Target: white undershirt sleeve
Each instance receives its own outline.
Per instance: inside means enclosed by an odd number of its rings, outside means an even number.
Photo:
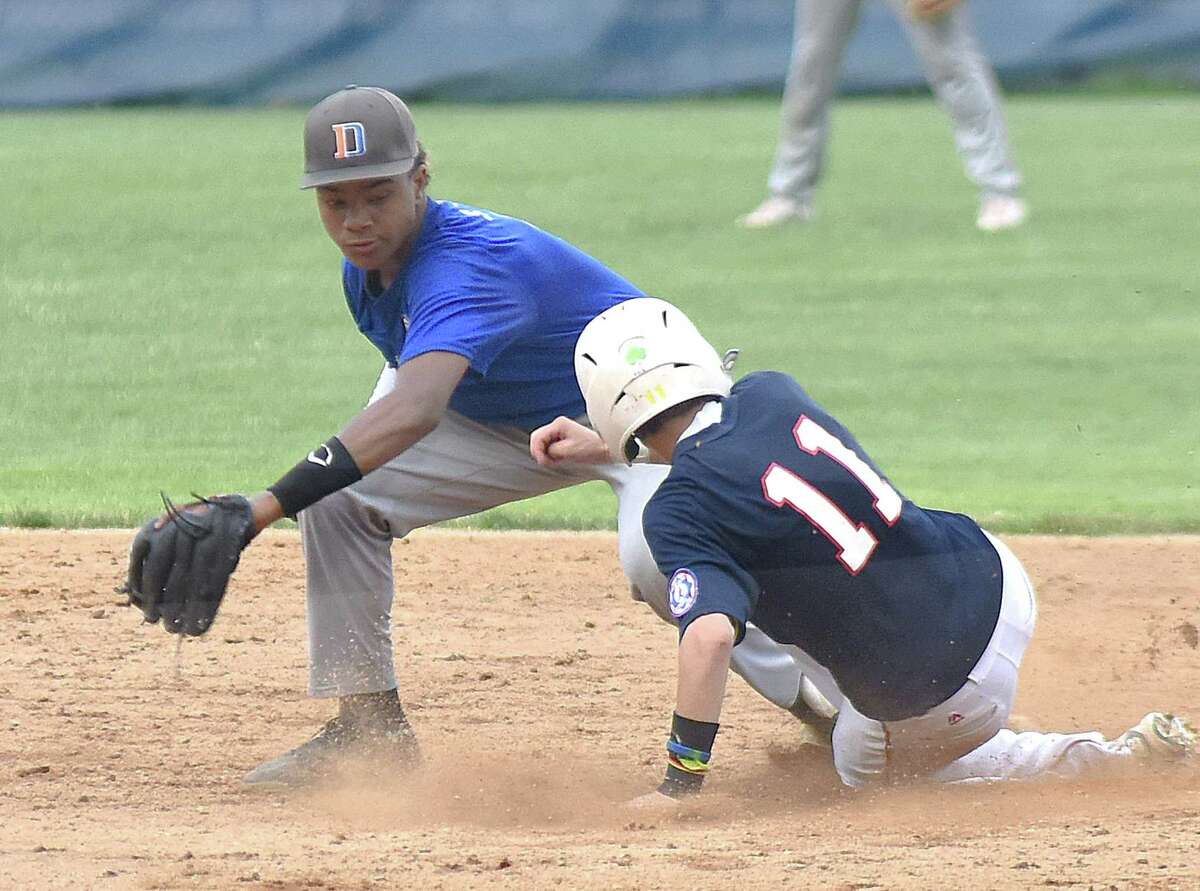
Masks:
[[[370,397],[367,403],[368,406],[389,393],[395,388],[397,369],[390,365],[385,365]]]

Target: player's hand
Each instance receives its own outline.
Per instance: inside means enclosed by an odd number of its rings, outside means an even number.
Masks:
[[[612,459],[600,436],[594,431],[568,418],[560,416],[553,421],[533,431],[530,436],[530,454],[541,466],[554,466],[567,463],[609,463]]]
[[[908,7],[910,16],[916,19],[934,19],[946,14],[960,2],[960,0],[909,0]]]
[[[197,636],[205,634],[214,620],[242,551],[257,532],[253,510],[249,501],[241,495],[221,495],[176,508],[164,495],[166,514],[148,521],[137,534],[131,548],[128,575],[124,588],[132,604],[141,609],[147,622],[154,623],[160,619],[167,632]]]

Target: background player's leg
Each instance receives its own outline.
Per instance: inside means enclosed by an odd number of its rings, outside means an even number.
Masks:
[[[1021,184],[1021,178],[1012,157],[999,89],[993,71],[975,36],[966,3],[962,3],[943,16],[930,20],[915,20],[905,12],[906,0],[889,0],[890,5],[904,23],[913,46],[920,59],[932,89],[953,123],[955,141],[969,177],[985,195],[1015,196]]]
[[[821,173],[828,135],[829,105],[836,88],[842,52],[856,24],[860,0],[797,0],[795,9],[794,42],[781,108],[781,131],[773,167],[768,178],[769,194],[790,198],[803,205],[811,204],[815,187]]]

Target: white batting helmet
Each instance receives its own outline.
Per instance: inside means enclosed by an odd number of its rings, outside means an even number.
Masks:
[[[700,396],[728,396],[732,382],[727,372],[730,360],[724,361],[680,309],[667,302],[656,298],[634,298],[621,303],[596,316],[582,331],[575,348],[575,370],[591,424],[604,441],[611,455],[629,464],[638,451],[633,435],[643,424],[670,408]]]

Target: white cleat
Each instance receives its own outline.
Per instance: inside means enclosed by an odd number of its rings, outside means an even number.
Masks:
[[[1117,741],[1125,746],[1136,756],[1145,761],[1176,761],[1199,754],[1200,736],[1192,725],[1184,718],[1167,713],[1150,712],[1139,723],[1119,737]]]
[[[783,196],[770,196],[750,212],[737,218],[736,225],[748,229],[760,229],[773,227],[792,222],[806,222],[811,220],[815,214],[813,207],[807,203]]]
[[[987,232],[995,232],[1014,228],[1024,223],[1028,215],[1028,206],[1021,198],[1005,195],[989,195],[982,200],[976,222],[977,229]]]

